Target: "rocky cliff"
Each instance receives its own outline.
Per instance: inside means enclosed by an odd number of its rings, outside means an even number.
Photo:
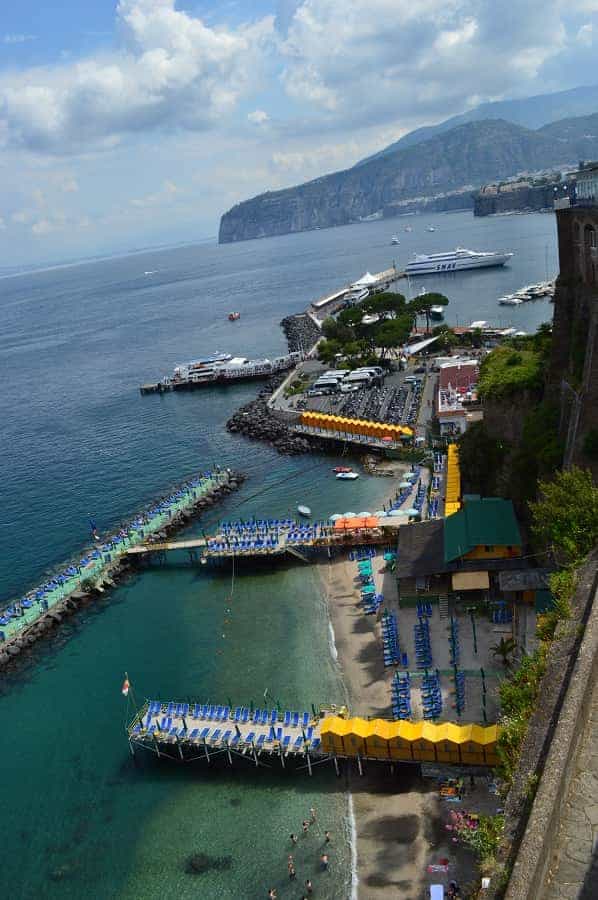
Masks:
[[[334,173],[295,187],[263,194],[238,204],[222,216],[218,241],[222,243],[352,223],[374,213],[392,214],[409,202],[420,202],[474,189],[489,181],[506,178],[523,171],[536,171],[598,156],[598,114],[580,119],[570,119],[533,131],[502,120],[490,120],[463,124],[414,146],[408,146],[350,169]]]

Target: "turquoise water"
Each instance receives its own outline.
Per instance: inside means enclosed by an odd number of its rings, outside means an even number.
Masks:
[[[344,691],[330,652],[327,617],[313,569],[299,566],[237,574],[232,603],[230,573],[175,565],[143,572],[67,623],[0,684],[0,796],[4,813],[0,886],[14,898],[197,897],[264,897],[275,884],[280,897],[301,897],[301,882],[311,876],[320,897],[348,897],[349,854],[345,836],[346,795],[331,770],[289,778],[263,770],[219,770],[131,761],[123,729],[127,705],[119,690],[126,670],[138,698],[181,696],[260,703],[265,689],[286,707],[344,700]],[[245,355],[278,353],[285,345],[276,323],[311,298],[369,269],[379,271],[392,262],[389,222],[366,225],[239,245],[188,247],[0,280],[2,327],[0,331],[2,506],[0,512],[1,599],[11,599],[81,548],[87,541],[90,514],[105,533],[172,485],[217,462],[248,472],[247,484],[201,523],[207,529],[218,517],[283,514],[306,502],[317,517],[348,511],[375,510],[389,486],[383,478],[341,484],[332,477],[333,458],[283,458],[266,446],[226,434],[224,424],[231,411],[256,393],[253,385],[141,398],[137,384],[169,372],[177,362],[220,349]],[[522,284],[545,277],[546,258],[554,271],[554,223],[548,215],[479,221],[462,214],[436,217],[436,234],[406,234],[400,249],[441,249],[445,245],[521,247],[510,270],[453,276],[444,284],[456,320],[504,315],[495,298]],[[329,827],[335,838],[330,875],[317,874],[320,835],[313,833],[295,851],[299,882],[289,885],[286,868],[290,831],[297,832],[311,805],[319,810],[320,830]],[[551,316],[551,305],[540,302],[516,311],[518,327],[530,329]],[[191,853],[208,853],[222,863],[201,876],[184,870]],[[239,324],[225,321],[229,308],[243,312]]]

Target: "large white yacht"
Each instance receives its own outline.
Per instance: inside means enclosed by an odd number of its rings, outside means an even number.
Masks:
[[[506,252],[497,252],[489,251],[479,252],[457,247],[454,251],[442,253],[426,254],[418,254],[405,266],[405,273],[409,275],[434,274],[462,270],[504,265],[514,254]]]

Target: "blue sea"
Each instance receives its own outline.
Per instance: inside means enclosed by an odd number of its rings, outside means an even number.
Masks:
[[[516,251],[509,268],[416,279],[398,286],[415,294],[423,285],[448,295],[447,322],[463,324],[477,318],[530,331],[553,316],[548,300],[509,310],[496,304],[497,297],[557,272],[555,218],[544,214],[483,219],[460,213],[377,222],[220,247],[209,243],[42,270],[0,279],[0,359],[3,381],[0,397],[0,461],[3,490],[0,514],[1,601],[12,599],[81,549],[88,540],[90,515],[106,533],[174,484],[217,463],[247,472],[246,485],[200,523],[207,530],[221,517],[283,514],[306,502],[317,518],[352,509],[375,509],[389,488],[384,481],[364,476],[354,484],[334,481],[331,457],[282,458],[266,446],[227,434],[224,425],[233,410],[256,395],[255,384],[142,398],[138,384],[168,374],[177,363],[219,350],[247,356],[279,354],[286,347],[278,322],[317,297],[365,273],[405,264],[412,253],[461,247]],[[345,700],[342,679],[331,651],[327,612],[314,570],[293,565],[237,574],[232,595],[230,573],[175,564],[142,572],[66,623],[11,674],[0,675],[0,791],[3,825],[0,887],[12,898],[262,898],[275,885],[280,898],[301,897],[301,883],[311,877],[320,898],[351,896],[346,792],[330,770],[287,778],[269,770],[210,770],[131,760],[123,729],[128,709],[119,687],[127,670],[137,699],[184,697],[260,704],[264,695],[292,708]],[[286,866],[290,832],[297,832],[311,805],[318,809],[318,824],[295,850],[298,885],[289,884]],[[334,833],[331,873],[317,872],[323,829]],[[206,853],[212,865],[203,875],[187,872],[189,856]],[[240,310],[240,322],[227,322],[229,310]],[[402,244],[389,246],[396,230]]]

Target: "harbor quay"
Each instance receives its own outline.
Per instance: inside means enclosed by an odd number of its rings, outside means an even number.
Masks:
[[[228,469],[215,469],[195,476],[153,504],[114,534],[101,539],[92,520],[90,524],[95,543],[85,551],[84,555],[51,577],[47,581],[6,605],[0,612],[0,666],[8,662],[48,631],[90,594],[113,586],[127,566],[127,552],[150,537],[160,536],[164,538],[171,532],[187,523],[194,514],[211,505],[220,497],[237,488],[245,477]]]

